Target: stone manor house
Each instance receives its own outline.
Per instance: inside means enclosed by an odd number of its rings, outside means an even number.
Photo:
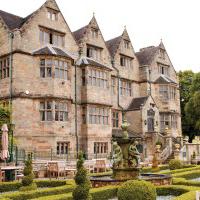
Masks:
[[[154,155],[155,143],[161,140],[163,153],[170,157],[170,150],[173,146],[173,142],[182,136],[181,125],[179,95],[179,85],[176,73],[165,48],[162,42],[157,46],[142,48],[139,52],[135,52],[126,28],[121,35],[112,39],[105,41],[94,15],[89,23],[78,30],[72,32],[62,14],[55,0],[47,0],[39,9],[24,18],[0,10],[0,101],[4,106],[11,102],[12,110],[12,122],[15,126],[14,135],[20,148],[30,151],[34,150],[43,152],[53,150],[59,157],[79,149],[84,151],[90,159],[95,156],[103,157],[109,155],[111,151],[111,137],[118,137],[122,134],[121,125],[124,118],[129,122],[129,136],[139,139],[139,148],[144,158]]]

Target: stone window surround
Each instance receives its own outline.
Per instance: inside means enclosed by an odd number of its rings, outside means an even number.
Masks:
[[[2,79],[9,78],[10,68],[10,58],[8,57],[3,57],[5,58],[1,58],[0,61],[0,79]]]
[[[97,39],[99,34],[99,30],[96,28],[91,27],[91,30],[90,30],[92,38],[95,39]]]
[[[123,41],[123,47],[126,49],[130,49],[130,41],[125,39]]]
[[[131,81],[124,79],[120,79],[119,83],[120,87],[120,95],[123,96],[132,96],[132,81]]]
[[[160,56],[159,57],[164,60],[165,60],[165,50],[161,48],[159,50],[159,54]]]
[[[110,109],[108,107],[96,105],[87,105],[82,107],[82,122],[83,124],[100,125],[106,126],[109,125],[109,121]]]
[[[111,92],[113,95],[116,94],[116,78],[115,77],[111,77]]]
[[[94,142],[94,154],[104,154],[108,153],[108,142]]]
[[[109,72],[102,69],[97,68],[93,68],[91,67],[87,69],[87,84],[91,86],[94,86],[102,88],[109,88]]]
[[[49,8],[47,8],[47,18],[53,21],[58,21],[58,15],[59,11]]]
[[[69,152],[70,142],[62,141],[57,141],[57,145],[56,152],[57,155],[67,155]]]
[[[89,44],[87,44],[87,57],[92,58],[95,60],[100,61],[102,57],[102,54],[101,56],[103,48],[101,47],[94,46]]]
[[[45,100],[43,100],[39,102],[40,122],[45,122],[50,121],[50,122],[54,121],[65,122],[69,120],[69,102],[65,101],[46,100]],[[62,106],[55,105],[59,103],[64,105],[64,109]]]
[[[69,80],[70,74],[69,69],[71,68],[71,64],[69,60],[58,58],[54,58],[47,56],[49,57],[40,57],[40,61],[39,59],[40,64],[39,63],[40,69],[40,78],[52,78],[64,80]],[[45,60],[45,65],[41,65],[42,64],[41,61],[44,60]],[[46,61],[50,61],[50,65],[48,65]],[[62,71],[63,77],[59,77],[61,74]],[[63,63],[63,66],[59,65],[61,63]],[[43,71],[42,70],[41,72],[42,68],[44,68]],[[59,64],[55,64],[58,63],[60,63]],[[47,74],[50,73],[49,75]],[[43,76],[42,74],[43,72]],[[56,73],[57,72],[59,73]]]
[[[65,33],[64,33],[54,30],[44,27],[39,26],[39,40],[42,45],[49,44],[60,47],[64,47],[65,45]]]
[[[161,74],[168,76],[171,74],[169,74],[170,66],[168,65],[166,65],[158,62],[157,64],[158,66],[158,73]]]
[[[172,100],[176,100],[177,94],[176,92],[177,88],[178,87],[168,84],[159,84],[159,97],[160,99],[165,101]]]
[[[125,67],[129,69],[133,67],[133,58],[129,57],[125,55],[120,54],[120,66]]]
[[[166,127],[170,129],[176,129],[178,128],[178,124],[177,119],[178,118],[177,114],[174,114],[170,113],[172,114],[166,113],[160,113],[160,130],[161,132],[165,132],[165,129]]]
[[[115,110],[113,110],[112,113],[112,127],[115,128],[119,128],[119,116],[120,112]]]

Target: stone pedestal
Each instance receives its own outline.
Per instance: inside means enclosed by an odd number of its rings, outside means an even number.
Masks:
[[[134,179],[138,179],[138,178],[140,174],[140,167],[136,167],[134,168],[121,168],[113,169],[113,178],[117,180],[127,180]]]

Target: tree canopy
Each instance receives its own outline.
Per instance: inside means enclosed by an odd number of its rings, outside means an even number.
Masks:
[[[2,124],[7,123],[5,124],[9,124],[10,118],[10,114],[9,109],[4,107],[0,104],[0,129],[2,125]]]
[[[178,75],[179,75],[180,85],[180,90],[181,108],[182,124],[182,128],[183,134],[188,135],[191,141],[194,136],[200,134],[200,73],[194,73],[191,71],[185,71],[181,72],[181,70]]]

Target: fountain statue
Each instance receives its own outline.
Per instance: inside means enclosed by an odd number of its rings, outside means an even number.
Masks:
[[[129,124],[125,119],[121,127],[122,129],[122,137],[112,138],[112,168],[113,172],[112,175],[107,175],[99,177],[100,176],[94,176],[90,177],[90,181],[91,181],[93,187],[100,187],[108,185],[116,184],[117,185],[122,183],[125,181],[133,179],[140,179],[150,181],[156,185],[166,185],[171,184],[172,180],[172,179],[171,175],[155,174],[148,173],[146,174],[140,174],[140,154],[137,148],[137,144],[138,144],[137,140],[132,138],[129,138],[128,132],[128,128]]]
[[[138,178],[140,169],[139,163],[140,159],[140,154],[138,151],[137,146],[138,142],[134,139],[129,138],[127,129],[129,125],[125,119],[121,127],[123,132],[122,137],[113,139],[112,145],[113,151],[112,155],[113,165],[112,170],[113,168],[113,178],[120,180],[125,180],[134,179]]]

